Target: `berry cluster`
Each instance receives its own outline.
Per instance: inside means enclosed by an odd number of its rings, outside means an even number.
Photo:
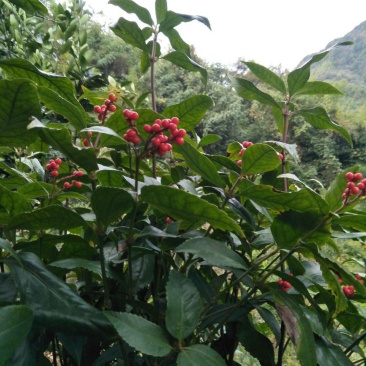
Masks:
[[[186,130],[178,128],[179,120],[177,116],[170,119],[157,119],[150,125],[146,123],[143,127],[144,131],[149,134],[146,144],[147,150],[152,154],[156,153],[161,156],[164,156],[167,152],[172,150],[172,142],[181,145],[184,143],[184,137],[186,134]],[[136,145],[141,141],[145,142],[137,129],[135,122],[139,117],[137,112],[126,109],[123,113],[130,128],[125,132],[124,138],[126,141],[131,142]],[[169,132],[169,135],[164,134]]]
[[[281,289],[282,290],[287,292],[291,287],[292,287],[290,283],[284,280],[281,279],[277,281],[278,284]]]
[[[243,154],[247,148],[253,145],[253,142],[247,141],[243,141],[242,144],[242,148],[239,152],[238,154],[241,158],[243,155]],[[277,154],[280,160],[283,160],[284,158],[283,154],[278,152],[277,153]],[[242,161],[241,159],[237,161],[237,165],[241,166],[242,165]]]
[[[78,181],[74,179],[71,182],[71,183],[67,181],[64,182],[63,187],[64,189],[68,189],[74,186],[76,188],[81,188],[82,186],[82,182]],[[73,177],[81,177],[85,174],[84,173],[83,171],[74,171],[71,177],[65,177],[65,179],[69,179]]]
[[[347,180],[347,184],[346,188],[343,193],[342,196],[343,199],[348,200],[349,197],[353,195],[362,196],[360,195],[366,196],[366,177],[364,180],[362,173],[358,173],[348,172],[345,175],[345,176]]]
[[[117,98],[114,93],[110,93],[107,97],[109,98],[104,101],[103,105],[98,105],[94,106],[94,110],[98,115],[98,120],[100,121],[104,121],[105,117],[110,113],[108,112],[114,112],[116,111],[116,107],[113,102],[116,102]]]
[[[342,287],[343,293],[344,293],[346,297],[354,297],[355,293],[355,290],[353,285],[348,285],[350,286],[344,286]]]
[[[57,158],[55,159],[50,159],[48,165],[47,163],[46,168],[49,172],[52,177],[55,178],[59,175],[58,170],[60,166],[61,162],[62,164],[62,160],[61,158]]]

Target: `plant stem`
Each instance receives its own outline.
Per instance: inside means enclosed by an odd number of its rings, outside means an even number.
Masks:
[[[284,352],[285,338],[286,334],[286,330],[284,322],[283,321],[281,322],[280,339],[278,353],[278,358],[277,365],[275,366],[282,366]]]
[[[104,254],[103,237],[100,233],[99,226],[98,229],[98,243],[100,259],[101,268],[103,285],[104,289],[104,308],[106,309],[110,309],[111,307],[111,302],[109,294],[108,282],[106,274],[106,266]]]
[[[156,101],[156,92],[155,87],[156,89],[155,82],[155,72],[156,52],[157,37],[158,33],[154,30],[154,35],[152,43],[152,52],[150,56],[150,75],[152,103],[152,108],[155,112],[157,110]]]

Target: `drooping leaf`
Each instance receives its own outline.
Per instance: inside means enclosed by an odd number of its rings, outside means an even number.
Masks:
[[[191,97],[178,104],[167,107],[162,113],[166,118],[179,117],[180,121],[179,128],[183,128],[189,131],[193,130],[200,122],[205,114],[207,110],[213,106],[213,102],[211,98],[205,95],[197,95],[192,97]]]
[[[193,223],[203,223],[207,222],[211,224],[213,228],[217,228],[223,230],[235,231],[241,235],[243,235],[242,231],[238,224],[233,220],[223,211],[216,206],[194,195],[181,190],[166,186],[146,186],[141,189],[141,199],[156,208],[160,211],[177,220],[182,220]]]
[[[104,126],[92,126],[94,127],[89,127],[85,128],[79,132],[86,132],[88,131],[97,133],[104,134],[112,136],[116,138],[120,141],[119,144],[124,144],[126,143],[124,139],[117,133],[112,129],[108,127]]]
[[[109,4],[115,5],[119,7],[126,12],[132,14],[130,13],[136,14],[139,19],[143,22],[151,26],[154,24],[150,14],[148,10],[131,0],[109,0]]]
[[[214,165],[210,160],[210,159],[203,155],[188,142],[186,141],[183,145],[174,147],[175,151],[183,156],[186,164],[191,169],[213,184],[221,188],[225,188],[225,182],[221,178]]]
[[[163,357],[168,355],[172,349],[166,336],[162,328],[155,324],[143,318],[133,314],[127,313],[105,312],[105,314],[118,333],[130,346],[143,353],[152,356]]]
[[[335,225],[336,224],[349,228],[352,228],[359,231],[366,231],[366,215],[362,213],[351,213],[349,214],[345,214],[339,217],[334,217],[332,221]]]
[[[190,279],[189,279],[179,272],[175,271],[171,271],[169,276],[169,280],[166,288],[167,298],[167,308],[165,320],[167,328],[170,334],[182,342],[187,337],[193,333],[197,326],[202,308],[202,303],[197,289]]]
[[[129,21],[123,18],[119,18],[118,22],[113,26],[112,25],[111,29],[115,34],[115,35],[119,37],[129,44],[140,49],[145,52],[148,52],[148,50],[143,33],[139,27],[136,22]]]
[[[247,100],[255,100],[263,104],[271,106],[277,108],[281,108],[277,102],[273,98],[273,97],[257,88],[251,81],[245,79],[239,78],[231,78],[232,84],[239,96]]]
[[[270,140],[264,142],[265,144],[274,145],[280,147],[284,150],[298,163],[300,160],[299,155],[297,151],[297,146],[296,144],[292,144],[284,143],[280,141],[274,141]]]
[[[245,150],[242,156],[242,175],[258,174],[273,170],[278,167],[281,163],[281,161],[275,150],[270,146],[266,144],[254,144]]]
[[[343,200],[342,195],[346,187],[347,181],[345,177],[345,171],[339,174],[338,174],[336,178],[332,181],[325,195],[325,199],[328,204],[331,211],[335,211],[341,207],[343,203]],[[350,170],[350,171],[354,171],[354,167],[353,166]]]
[[[0,144],[4,146],[9,146],[24,147],[33,142],[37,136],[35,132],[27,131],[27,127],[34,115],[35,116],[40,116],[41,112],[40,104],[35,86],[30,82],[21,78],[20,80],[0,80],[0,103],[1,107],[0,120]]]
[[[288,81],[288,88],[290,96],[291,97],[296,93],[302,90],[308,81],[310,77],[310,69],[311,65],[322,60],[331,50],[337,47],[342,46],[349,45],[353,42],[341,42],[343,43],[338,43],[327,49],[323,51],[312,56],[305,64],[289,73],[287,83]]]
[[[41,1],[37,0],[9,0],[9,2],[17,6],[25,11],[26,13],[36,15],[40,15],[45,16],[43,15],[48,15],[48,11],[45,5],[43,5]]]
[[[86,127],[89,118],[81,106],[78,107],[74,104],[69,101],[65,99],[56,92],[47,87],[38,87],[38,94],[42,102],[50,109],[55,113],[59,114],[66,118],[74,128],[78,131]]]
[[[171,52],[163,57],[162,58],[168,61],[169,61],[175,65],[181,67],[186,70],[189,71],[196,72],[200,72],[203,83],[206,85],[207,81],[207,70],[201,66],[196,62],[184,53],[184,52],[178,50],[176,51]]]
[[[252,226],[253,229],[256,228],[256,224],[254,218],[250,212],[250,211],[245,208],[236,198],[232,198],[228,200],[228,203],[232,211],[251,226]]]
[[[51,229],[66,230],[87,225],[81,216],[74,211],[59,205],[52,205],[29,212],[20,213],[12,218],[9,223],[8,229],[43,230]]]
[[[177,362],[177,366],[195,366],[200,365],[221,366],[225,366],[226,364],[222,357],[218,353],[208,346],[199,344],[196,344],[191,346],[183,348],[178,356]]]
[[[122,189],[110,187],[98,187],[93,193],[91,197],[91,204],[98,221],[99,221],[105,225],[108,225],[117,220],[124,214],[129,212],[133,208],[134,204],[134,200],[130,193]]]
[[[281,78],[279,76],[269,69],[263,66],[253,62],[246,62],[242,61],[249,69],[251,72],[261,80],[279,91],[284,94],[286,94],[286,88],[285,84]]]
[[[330,84],[325,82],[319,81],[310,81],[305,84],[305,86],[296,94],[299,95],[315,95],[336,94],[344,94],[336,88]]]
[[[15,261],[8,259],[6,263],[14,277],[20,294],[20,302],[33,310],[34,320],[35,324],[45,327],[51,331],[70,333],[78,335],[91,335],[98,339],[115,336],[115,331],[103,313],[86,302],[63,281],[47,270],[37,256],[31,253],[24,252],[19,254],[24,267],[22,269]]]
[[[175,27],[183,22],[189,22],[195,20],[199,21],[205,25],[210,29],[211,29],[209,21],[206,17],[200,16],[194,16],[183,14],[176,13],[172,11],[167,11],[166,14],[164,21],[161,22],[159,30],[162,32],[164,32],[171,29]]]
[[[75,105],[77,107],[83,109],[75,96],[75,88],[71,80],[66,77],[51,74],[38,70],[35,66],[25,59],[2,59],[0,62],[0,67],[8,74],[15,78],[29,79],[39,86],[48,88],[52,90],[68,101]]]
[[[84,346],[86,342],[87,338],[84,336],[79,336],[71,335],[63,333],[57,333],[56,335],[57,337],[61,342],[63,346],[71,357],[75,360],[77,366],[81,366],[82,355],[84,351]]]
[[[201,237],[187,240],[182,244],[178,246],[175,250],[177,252],[189,253],[194,254],[195,257],[201,258],[208,262],[211,265],[222,268],[236,268],[246,270],[248,269],[246,262],[236,253],[232,250],[228,248],[226,244],[207,237]]]
[[[91,148],[84,148],[75,146],[72,142],[72,139],[69,132],[66,128],[62,127],[58,128],[53,128],[47,127],[40,122],[35,120],[27,127],[32,131],[33,129],[38,132],[42,140],[46,142],[62,153],[66,157],[82,168],[89,172],[89,171],[93,171],[98,169],[98,167],[94,150]]]
[[[316,346],[317,364],[320,366],[332,366],[336,365],[349,366],[355,365],[345,354],[340,347],[331,342],[325,337],[315,337]]]
[[[6,365],[6,362],[12,354],[21,344],[27,336],[31,328],[33,320],[33,312],[29,307],[22,305],[8,305],[10,306],[0,307],[0,321],[1,325],[0,334],[0,365]]]
[[[324,108],[320,107],[317,107],[309,109],[303,109],[297,112],[299,114],[305,118],[308,123],[314,127],[319,129],[323,129],[332,130],[337,132],[346,139],[345,140],[350,144],[351,148],[353,145],[352,139],[347,130],[332,121],[327,113]]]
[[[190,46],[183,40],[178,32],[178,31],[173,28],[163,32],[165,36],[167,36],[171,45],[174,50],[183,52],[185,54],[189,57],[190,57]]]
[[[199,142],[199,144],[197,145],[197,149],[198,148],[211,144],[212,144],[221,140],[222,139],[219,135],[213,134],[208,134],[204,136],[203,136]]]
[[[156,0],[155,3],[155,9],[157,21],[158,25],[159,24],[164,20],[167,12],[167,0]]]

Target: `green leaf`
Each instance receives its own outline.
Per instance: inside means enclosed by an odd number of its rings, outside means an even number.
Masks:
[[[299,335],[297,342],[296,349],[298,359],[302,366],[313,366],[317,364],[316,349],[314,337],[311,326],[300,306],[297,302],[292,296],[281,290],[278,290],[275,286],[271,286],[271,291],[274,293],[276,300],[287,307],[295,317],[297,321],[295,324]]]
[[[177,362],[177,366],[195,366],[200,365],[221,366],[225,366],[226,364],[225,362],[219,354],[211,348],[205,345],[197,344],[182,349],[178,356]]]
[[[31,211],[31,206],[23,195],[17,192],[9,190],[5,188],[0,185],[0,205],[7,211],[10,216],[13,216],[23,212]]]
[[[357,214],[351,213],[350,214],[346,214],[339,217],[340,218],[334,217],[332,221],[332,222],[337,225],[343,226],[348,228],[352,228],[359,231],[366,231],[366,215],[361,213]]]
[[[203,136],[199,142],[199,144],[197,145],[197,149],[198,148],[212,144],[221,140],[222,139],[219,135],[213,134],[208,134],[204,136]]]
[[[251,81],[245,79],[239,78],[231,78],[232,84],[239,96],[247,100],[255,100],[263,104],[272,106],[273,107],[281,109],[280,105],[273,99],[273,97],[268,94],[263,92],[256,87]]]
[[[131,0],[109,0],[109,4],[115,5],[119,7],[126,12],[130,14],[132,13],[137,15],[137,16],[142,22],[151,26],[154,24],[154,23],[149,12],[146,8],[142,7]]]
[[[290,96],[291,97],[296,93],[302,90],[308,81],[310,77],[310,69],[311,65],[322,60],[329,52],[331,50],[338,47],[352,44],[352,42],[341,42],[343,43],[338,43],[334,45],[326,50],[316,54],[311,57],[309,61],[308,61],[302,66],[294,70],[288,74],[288,88]]]
[[[37,0],[9,0],[10,2],[11,3],[15,5],[24,10],[27,14],[40,15],[48,15],[48,11],[46,7],[43,5],[41,1]]]
[[[167,107],[162,113],[166,118],[179,117],[180,121],[179,127],[185,129],[189,131],[193,130],[200,122],[204,116],[207,110],[213,106],[213,102],[211,98],[205,95],[197,95],[192,97],[191,97],[178,104]]]
[[[52,331],[70,333],[77,335],[85,335],[92,336],[98,339],[115,336],[115,331],[103,313],[86,302],[73,290],[63,281],[47,270],[38,257],[31,253],[22,252],[19,255],[25,268],[20,267],[17,263],[12,260],[7,260],[6,263],[8,265],[17,285],[20,295],[20,302],[30,307],[33,311],[35,325],[44,327]]]
[[[79,132],[83,133],[81,132],[86,132],[88,131],[113,136],[120,140],[120,143],[118,144],[125,144],[125,141],[120,135],[110,128],[105,126],[95,126],[91,127],[85,128]]]
[[[163,57],[162,58],[188,71],[196,72],[200,72],[202,80],[205,85],[207,84],[207,70],[201,66],[196,62],[193,60],[183,52],[181,51],[173,51]]]
[[[202,312],[202,304],[199,292],[192,281],[179,272],[175,271],[171,271],[169,276],[169,280],[166,287],[167,303],[166,317],[165,318],[167,329],[171,335],[181,341],[193,333],[196,328],[199,321],[201,310]]]
[[[37,69],[37,68],[28,61],[23,59],[4,59],[0,61],[0,66],[6,73],[14,78],[20,78],[29,79],[39,86],[48,88],[59,94],[64,99],[70,102],[80,109],[81,107],[75,96],[75,88],[72,82],[67,77],[59,76],[52,74],[46,73]]]
[[[336,178],[332,181],[325,195],[325,200],[328,204],[331,211],[335,211],[341,207],[344,199],[342,197],[343,192],[346,187],[347,181],[345,177],[345,175],[346,171],[341,172],[343,173],[338,174]],[[349,171],[353,171],[352,167],[351,169],[346,170]]]
[[[66,230],[87,225],[81,216],[74,211],[58,205],[52,205],[29,212],[25,212],[17,215],[11,219],[7,228],[10,229],[39,230],[55,229],[62,230]]]
[[[186,141],[183,145],[174,147],[174,151],[182,155],[188,167],[205,179],[217,186],[225,189],[225,182],[221,178],[214,165],[210,160],[210,159],[203,155],[188,142]]]
[[[117,220],[124,214],[129,212],[133,208],[134,204],[134,200],[130,193],[122,189],[110,187],[98,187],[93,193],[91,197],[91,202],[92,208],[98,220],[105,225],[108,225]]]
[[[273,170],[281,164],[281,160],[277,154],[274,148],[266,144],[254,144],[245,150],[242,156],[242,175],[258,174]]]
[[[332,366],[336,365],[349,366],[355,365],[350,360],[345,354],[340,347],[330,342],[327,338],[323,337],[316,337],[315,340],[316,344],[317,364],[320,366]]]
[[[0,103],[1,107],[0,120],[0,144],[6,146],[24,147],[33,142],[37,136],[35,132],[31,132],[26,129],[33,116],[41,116],[41,109],[35,86],[27,80],[22,79],[20,80],[0,80]]]
[[[115,169],[101,169],[96,172],[97,179],[102,186],[109,187],[117,187],[121,188],[123,185],[123,172],[119,170]]]
[[[10,243],[5,240],[1,238],[0,239],[0,248],[8,252],[11,256],[15,258],[15,259],[22,268],[22,264],[21,261],[19,257],[15,251],[10,244]]]
[[[25,339],[31,329],[33,318],[33,312],[29,307],[22,305],[8,305],[10,306],[0,307],[0,322],[1,326],[0,333],[0,365],[6,365],[6,362],[12,354],[21,344]]]
[[[167,12],[167,0],[156,0],[155,3],[155,9],[157,21],[158,25],[159,24],[164,20]]]
[[[89,119],[87,115],[81,105],[78,107],[74,104],[60,96],[59,94],[52,90],[46,87],[38,87],[38,93],[40,100],[44,103],[46,107],[50,109],[55,113],[59,114],[66,118],[74,128],[78,131],[86,127],[88,119]]]
[[[105,314],[120,336],[132,347],[138,351],[151,356],[163,357],[168,355],[172,349],[162,328],[155,324],[143,318],[133,314],[127,313],[105,312]]]
[[[84,148],[75,146],[72,142],[72,139],[69,132],[65,127],[57,128],[52,128],[44,126],[41,122],[35,120],[27,127],[31,130],[33,129],[38,132],[42,140],[52,146],[63,154],[67,158],[72,161],[79,166],[87,171],[93,171],[98,169],[98,167],[94,150],[91,148]]]
[[[164,32],[171,29],[175,27],[183,22],[189,22],[195,20],[199,21],[200,22],[205,25],[211,30],[210,24],[208,19],[206,17],[200,16],[194,16],[183,14],[176,13],[172,11],[167,11],[166,14],[164,21],[160,23],[160,32]]]
[[[236,253],[232,250],[228,248],[226,244],[206,237],[190,239],[186,241],[175,249],[176,252],[190,253],[197,257],[202,258],[210,264],[210,265],[215,266],[222,268],[236,268],[246,270],[248,270],[248,267],[244,260]]]
[[[127,20],[123,18],[119,18],[118,22],[110,28],[116,35],[122,39],[127,43],[142,50],[143,51],[148,52],[147,46],[145,42],[145,38],[141,30],[138,26],[136,22],[132,22]],[[121,0],[124,1],[126,0]]]
[[[253,62],[246,62],[242,61],[249,69],[253,74],[261,80],[279,91],[284,94],[286,94],[286,88],[285,84],[281,78],[279,76],[269,69],[261,65],[257,64]]]
[[[324,108],[320,107],[316,107],[311,109],[303,109],[298,111],[297,113],[304,117],[309,124],[316,128],[321,129],[328,129],[336,131],[342,136],[344,137],[351,147],[353,146],[352,139],[347,130],[332,121],[327,113]]]
[[[297,151],[297,145],[295,144],[290,144],[279,141],[272,141],[271,140],[263,142],[270,145],[274,145],[280,147],[284,150],[298,163],[300,162],[300,158]]]
[[[296,94],[299,95],[316,95],[335,94],[343,94],[342,92],[328,83],[320,81],[313,81],[311,82],[307,82],[303,88]]]
[[[168,37],[168,38],[173,49],[178,50],[176,51],[181,51],[185,54],[189,56],[190,56],[190,46],[183,40],[178,32],[173,28],[163,32],[166,37]]]
[[[141,189],[141,199],[160,211],[177,220],[183,220],[192,223],[203,223],[207,222],[211,224],[213,228],[224,230],[234,231],[242,235],[244,234],[238,224],[233,220],[223,211],[216,206],[194,195],[181,190],[166,186],[146,186]]]

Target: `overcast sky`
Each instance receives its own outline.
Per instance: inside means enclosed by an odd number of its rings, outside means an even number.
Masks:
[[[366,0],[360,0],[227,0],[223,1],[215,0],[168,0],[168,9],[180,13],[206,16],[211,24],[212,31],[197,21],[181,25],[177,28],[186,42],[195,46],[197,55],[209,62],[218,62],[229,66],[235,63],[238,58],[254,61],[268,67],[281,65],[291,71],[306,55],[322,50],[330,41],[345,35],[362,22],[366,20]],[[113,24],[119,17],[127,15],[118,7],[108,4],[108,0],[85,0],[87,5],[96,12],[103,11],[107,18],[107,23]],[[134,0],[139,4],[150,9],[154,8],[155,0]]]

